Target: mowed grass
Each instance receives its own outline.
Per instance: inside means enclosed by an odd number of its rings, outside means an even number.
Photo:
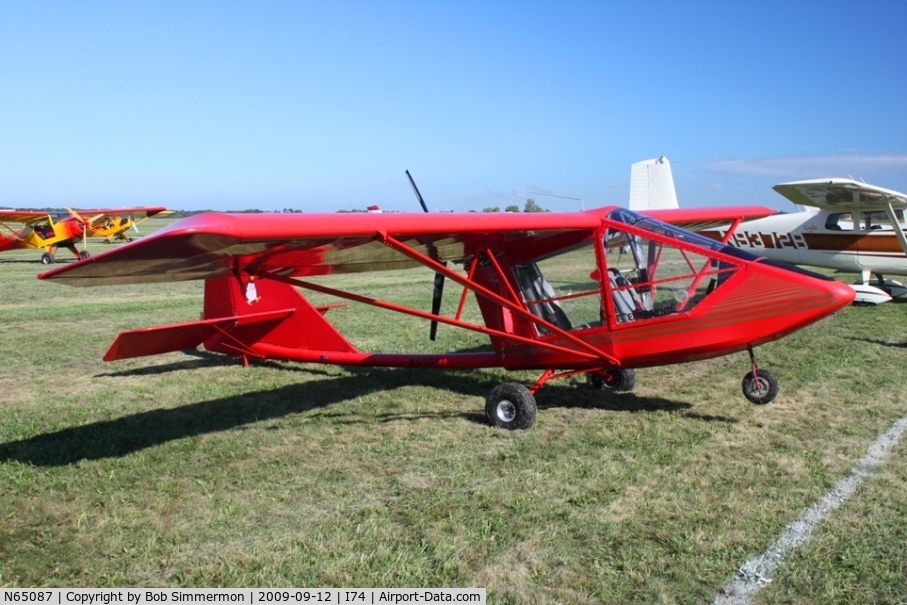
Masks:
[[[617,396],[593,392],[579,382],[552,382],[538,393],[539,417],[531,431],[508,432],[488,427],[483,414],[485,396],[500,381],[533,382],[538,374],[491,369],[470,372],[353,368],[262,361],[244,369],[237,360],[200,351],[105,363],[100,358],[120,330],[197,319],[202,307],[201,282],[84,289],[38,281],[38,254],[26,251],[0,256],[0,586],[174,586],[487,587],[489,603],[708,603],[743,563],[769,547],[786,525],[846,476],[882,431],[907,414],[906,305],[899,301],[876,308],[851,308],[758,351],[760,363],[778,375],[782,389],[774,404],[757,408],[742,398],[740,381],[749,368],[746,354],[680,366],[639,369],[637,391]],[[867,480],[852,499],[819,526],[811,541],[791,555],[759,603],[898,603],[907,601],[906,445],[900,444],[889,456],[881,474]],[[438,343],[429,343],[427,322],[353,304],[327,314],[359,347],[395,351],[464,350],[485,345],[485,337],[440,326]],[[329,283],[429,309],[431,296],[430,271],[343,276]],[[460,290],[448,283],[445,306],[454,310]],[[466,316],[479,320],[472,301]]]

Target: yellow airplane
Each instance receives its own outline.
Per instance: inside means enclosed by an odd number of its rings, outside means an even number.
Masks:
[[[0,210],[0,252],[15,249],[42,249],[41,263],[53,265],[58,247],[68,248],[79,261],[89,256],[84,246],[88,237],[104,237],[107,244],[117,240],[131,241],[125,233],[130,228],[152,216],[170,214],[164,207],[139,207],[129,208],[74,211],[67,208],[68,214],[18,210]],[[83,243],[83,248],[80,252],[75,245],[81,239]],[[12,228],[8,223],[20,224],[21,228]]]

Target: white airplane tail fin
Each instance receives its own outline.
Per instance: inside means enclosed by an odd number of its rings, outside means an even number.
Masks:
[[[679,207],[669,160],[664,155],[658,158],[646,160],[632,164],[631,169],[629,208],[633,210],[647,210],[675,208]]]

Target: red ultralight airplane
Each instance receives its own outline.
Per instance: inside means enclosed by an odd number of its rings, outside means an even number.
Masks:
[[[627,391],[635,385],[634,368],[689,362],[749,350],[752,364],[742,383],[745,396],[755,404],[769,403],[778,392],[777,378],[756,364],[752,347],[781,338],[849,304],[855,295],[849,286],[807,271],[766,259],[678,228],[680,224],[700,229],[776,213],[765,207],[650,211],[645,215],[614,207],[576,213],[356,214],[203,214],[189,217],[143,239],[39,276],[78,286],[205,279],[204,314],[200,321],[122,332],[103,358],[107,361],[195,348],[199,346],[243,359],[278,359],[353,366],[536,369],[544,371],[532,387],[510,382],[497,385],[487,397],[485,412],[491,424],[510,430],[531,427],[537,412],[534,393],[549,380],[585,374],[592,387]],[[373,353],[360,351],[323,316],[332,305],[316,306],[301,294],[300,289],[424,318],[436,326],[436,322],[487,334],[493,350],[432,354]],[[421,266],[436,273],[432,312],[327,286],[317,277]],[[445,277],[463,287],[456,313],[440,314],[440,296]],[[463,319],[468,292],[475,294],[485,325]]]

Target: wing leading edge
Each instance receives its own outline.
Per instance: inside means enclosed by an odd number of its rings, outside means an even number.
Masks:
[[[838,178],[827,178],[792,182],[775,185],[773,189],[797,205],[803,205],[836,210],[862,210],[867,211],[884,210],[887,204],[896,209],[907,209],[907,194],[850,179]]]

